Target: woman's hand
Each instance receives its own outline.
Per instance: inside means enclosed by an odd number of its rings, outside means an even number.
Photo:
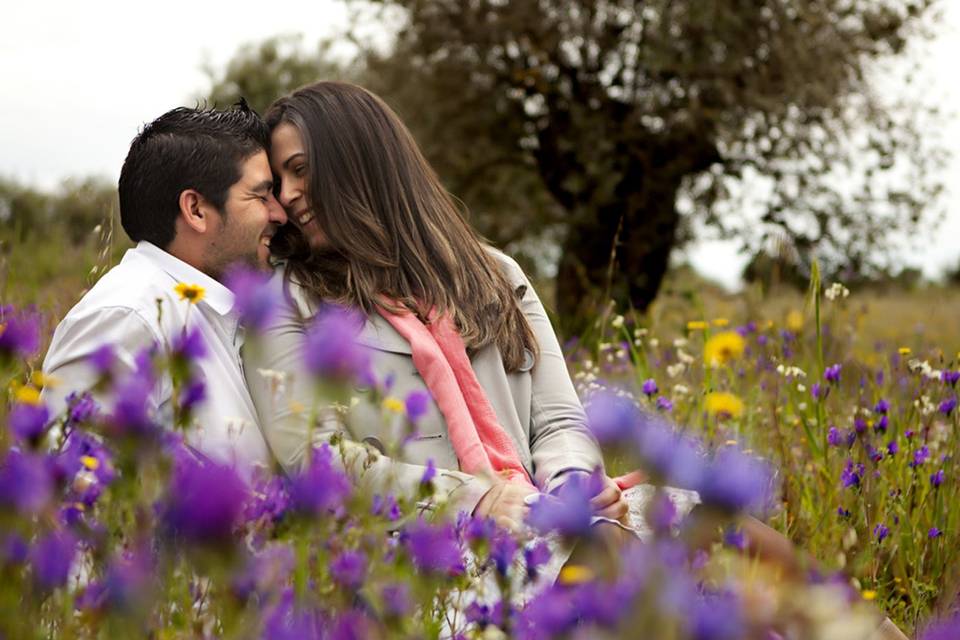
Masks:
[[[604,476],[604,485],[601,491],[590,500],[596,516],[605,517],[628,524],[627,518],[629,510],[627,503],[622,497],[622,493],[616,482],[607,476]]]
[[[474,515],[481,518],[490,517],[500,526],[515,532],[522,530],[524,520],[530,508],[523,500],[529,495],[538,493],[534,487],[517,483],[499,482],[492,486],[481,499],[474,510]]]

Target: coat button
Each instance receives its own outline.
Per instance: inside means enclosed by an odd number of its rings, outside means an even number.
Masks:
[[[524,361],[519,371],[525,372],[529,371],[534,367],[535,361],[534,354],[528,349],[524,349]]]

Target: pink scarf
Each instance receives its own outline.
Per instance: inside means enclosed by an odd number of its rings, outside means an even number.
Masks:
[[[449,315],[436,316],[426,325],[406,309],[397,315],[379,307],[379,312],[407,341],[411,347],[413,362],[445,420],[450,440],[462,470],[471,474],[499,475],[509,481],[532,485],[530,477],[523,465],[511,439],[499,423],[493,408],[478,380],[467,355],[466,348]]]

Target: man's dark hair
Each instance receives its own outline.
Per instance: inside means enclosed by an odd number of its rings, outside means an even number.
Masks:
[[[194,189],[222,212],[229,188],[241,178],[241,163],[258,151],[267,148],[269,143],[269,130],[263,120],[242,100],[231,110],[222,110],[178,107],[166,113],[144,127],[133,141],[122,168],[118,186],[121,223],[128,236],[135,242],[145,240],[165,249],[175,237],[175,222],[179,212],[179,196],[185,189]]]

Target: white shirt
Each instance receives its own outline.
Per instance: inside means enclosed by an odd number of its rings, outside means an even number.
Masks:
[[[233,308],[233,295],[226,287],[206,274],[148,242],[140,242],[135,248],[127,251],[119,264],[104,275],[67,315],[57,327],[43,365],[44,373],[54,378],[57,384],[44,390],[43,398],[54,412],[64,410],[69,392],[86,390],[96,382],[96,374],[88,361],[89,355],[107,342],[115,346],[118,374],[133,370],[135,355],[152,344],[167,345],[187,327],[199,327],[208,354],[198,361],[199,373],[206,385],[206,400],[194,410],[194,425],[186,432],[187,443],[219,462],[234,463],[245,476],[255,463],[270,465],[270,455],[258,425],[256,411],[245,383],[240,355],[243,335]],[[154,389],[152,408],[163,425],[172,425],[172,384],[166,375]],[[196,305],[180,299],[174,288],[180,282],[202,286],[206,295]],[[158,299],[163,311],[158,319]],[[105,397],[105,405],[109,409],[110,399]]]

